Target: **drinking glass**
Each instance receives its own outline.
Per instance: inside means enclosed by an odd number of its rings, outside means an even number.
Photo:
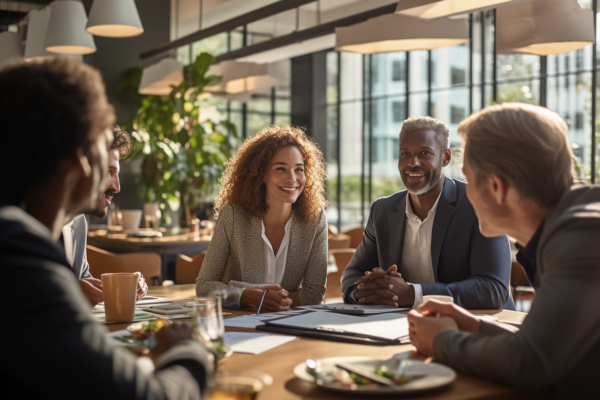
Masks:
[[[222,350],[224,334],[224,327],[222,315],[222,300],[219,294],[209,296],[196,298],[193,308],[193,323],[201,337],[211,342],[217,351],[218,354]]]

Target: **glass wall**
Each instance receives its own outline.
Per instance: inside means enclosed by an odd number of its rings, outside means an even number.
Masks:
[[[344,231],[366,224],[370,206],[374,200],[404,189],[398,170],[399,133],[405,118],[427,115],[437,118],[449,126],[452,162],[446,169],[446,176],[462,180],[461,166],[462,162],[461,142],[457,134],[457,126],[468,115],[490,104],[508,102],[521,102],[544,106],[558,113],[567,123],[578,179],[583,182],[595,182],[600,166],[600,116],[597,105],[600,85],[593,75],[597,73],[600,53],[594,54],[594,45],[563,55],[543,57],[531,55],[494,54],[495,23],[493,10],[472,14],[469,18],[471,41],[463,45],[433,50],[369,55],[329,52],[327,61],[328,95],[327,117],[328,121],[328,149],[340,149],[326,153],[329,169],[328,195],[329,199],[328,221]],[[582,7],[597,10],[593,0],[578,0]]]

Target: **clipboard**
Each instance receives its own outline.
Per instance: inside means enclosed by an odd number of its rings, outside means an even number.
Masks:
[[[327,340],[358,344],[385,346],[406,344],[410,343],[408,336],[404,336],[392,339],[384,338],[371,337],[353,332],[348,332],[341,329],[332,329],[319,326],[313,327],[285,326],[284,320],[291,318],[285,317],[264,321],[264,325],[257,326],[256,329],[271,332],[290,334],[300,336],[312,337]],[[312,314],[309,311],[303,315]]]

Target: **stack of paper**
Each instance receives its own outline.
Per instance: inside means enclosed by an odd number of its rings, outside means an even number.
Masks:
[[[272,335],[259,333],[235,332],[225,332],[224,341],[226,345],[232,348],[234,352],[253,354],[259,354],[293,340],[295,336]]]

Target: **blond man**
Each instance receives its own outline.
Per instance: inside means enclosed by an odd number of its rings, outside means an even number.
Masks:
[[[481,232],[486,236],[507,234],[515,238],[521,247],[517,259],[523,265],[536,292],[531,311],[519,329],[501,324],[485,322],[458,307],[432,303],[410,312],[409,318],[411,341],[421,353],[454,367],[457,371],[525,388],[552,386],[559,398],[579,399],[598,398],[596,383],[600,353],[600,246],[600,187],[596,185],[574,185],[572,158],[566,123],[556,114],[544,108],[523,104],[506,104],[486,108],[459,124],[459,132],[465,140],[465,156],[463,170],[469,183],[468,196],[479,217]],[[434,313],[443,317],[430,318]]]
[[[345,303],[384,304],[393,306],[416,307],[421,304],[425,295],[440,295],[451,296],[457,304],[470,309],[514,309],[509,289],[511,258],[507,236],[487,238],[480,233],[478,220],[466,195],[467,185],[463,182],[445,177],[444,169],[450,162],[452,155],[448,145],[449,131],[443,123],[431,117],[419,117],[406,120],[401,129],[398,168],[406,189],[390,196],[378,199],[373,203],[362,242],[341,277]]]

